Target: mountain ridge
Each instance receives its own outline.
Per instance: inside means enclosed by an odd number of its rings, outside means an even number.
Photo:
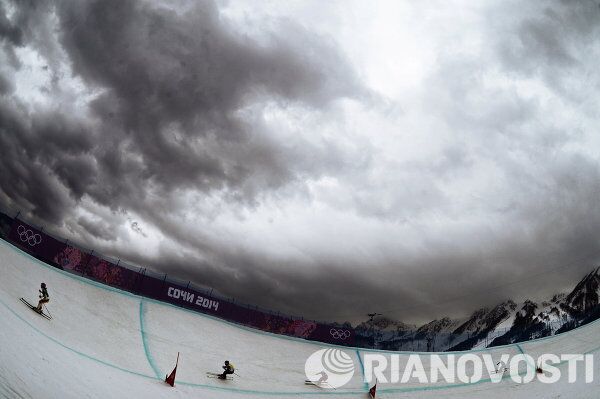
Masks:
[[[448,317],[433,320],[420,326],[409,324],[383,316],[374,317],[373,327],[369,321],[361,322],[355,329],[358,346],[373,347],[373,331],[377,348],[391,350],[444,351],[453,351],[495,346],[515,343],[557,334],[567,331],[600,318],[600,267],[596,267],[582,278],[569,293],[555,293],[551,299],[539,302],[528,299],[519,303],[509,299],[491,307],[484,307],[476,310],[466,319],[452,319]]]

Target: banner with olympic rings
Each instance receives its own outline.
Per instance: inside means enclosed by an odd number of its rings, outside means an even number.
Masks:
[[[54,261],[55,254],[62,250],[67,245],[63,242],[59,241],[36,228],[16,218],[12,224],[11,230],[8,237],[9,241],[39,259],[51,264],[56,267],[60,267]]]

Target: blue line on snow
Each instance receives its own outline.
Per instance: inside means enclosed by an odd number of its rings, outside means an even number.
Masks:
[[[3,301],[0,299],[0,304],[21,321],[25,324],[29,326],[32,330],[61,347],[89,360],[118,370],[126,373],[153,380],[157,378],[156,377],[120,367],[114,364],[102,360],[77,350],[62,343],[56,339],[48,335],[33,325],[18,314]],[[252,390],[229,388],[178,381],[177,383],[181,385],[218,391],[224,391],[242,394],[250,394],[268,396],[272,395],[289,396],[297,396],[304,395],[308,396],[317,395],[346,395],[355,394],[358,392],[347,391],[319,392],[304,392],[268,391]]]
[[[357,348],[356,353],[360,364],[364,386],[367,392],[369,390],[369,386],[366,380],[364,366],[360,353],[360,352]]]
[[[144,315],[145,311],[143,298],[139,306],[139,311],[140,329],[143,346],[144,352],[147,359],[156,376],[157,379],[162,379],[162,374],[156,364],[154,359],[149,351],[147,342],[146,337],[146,333],[144,327]]]
[[[520,352],[521,354],[525,356],[526,354],[525,352],[519,344],[516,344],[516,346]],[[528,366],[530,366],[534,371],[536,370],[536,366],[525,359]]]
[[[108,362],[94,357],[75,349],[68,346],[62,343],[56,339],[48,335],[33,325],[18,314],[5,303],[0,299],[0,303],[17,318],[30,327],[32,330],[58,345],[85,358],[104,365],[124,372],[146,378],[154,379],[154,377],[137,372],[127,369],[118,366]]]

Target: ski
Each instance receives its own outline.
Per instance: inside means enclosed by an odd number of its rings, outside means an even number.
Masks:
[[[207,372],[206,375],[209,378],[215,378],[223,380],[223,379],[218,376],[222,375],[218,373]],[[226,375],[226,380],[233,380],[233,377],[227,376]]]
[[[305,384],[307,385],[311,385],[319,387],[323,387],[330,386],[327,382],[323,382],[321,383],[309,380],[305,380]]]
[[[23,298],[20,298],[21,301],[33,311],[39,315],[51,321],[52,317],[44,313],[36,310],[36,307],[32,305],[27,301]]]
[[[207,378],[213,378],[221,380],[225,380],[217,376],[211,375],[207,375]],[[227,377],[228,378],[224,379],[230,381],[234,379],[231,377]]]

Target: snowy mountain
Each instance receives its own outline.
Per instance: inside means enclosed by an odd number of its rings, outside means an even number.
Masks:
[[[551,334],[546,329],[546,324],[539,319],[538,314],[542,314],[536,312],[539,307],[536,303],[529,300],[526,300],[519,309],[515,316],[511,327],[506,333],[494,339],[488,346],[494,346],[503,345],[546,336]]]
[[[567,314],[570,319],[555,333],[561,333],[583,325],[600,318],[600,308],[599,303],[600,287],[600,268],[597,268],[586,276],[583,280],[579,282],[575,288],[561,303],[561,310]]]
[[[404,340],[413,335],[418,326],[414,325],[408,324],[382,316],[374,317],[373,324],[373,330],[370,321],[366,321],[355,327],[356,343],[361,346],[367,347],[371,347],[373,343],[373,333],[374,331],[376,341],[380,346],[381,348],[388,349],[392,343]]]
[[[419,350],[430,351],[463,350],[501,345],[525,341],[564,332],[600,318],[600,266],[585,276],[570,293],[555,294],[550,300],[539,303],[529,300],[519,304],[509,299],[491,308],[482,308],[475,311],[465,320],[453,320],[447,317],[427,323],[419,327],[413,326],[384,317],[375,318],[375,336],[378,348],[394,350]],[[374,338],[369,321],[357,325],[356,330],[359,345],[371,347]]]
[[[437,335],[443,333],[449,333],[458,325],[459,321],[455,320],[446,317],[439,320],[434,320],[422,326],[416,331],[415,338],[425,338]]]
[[[416,332],[413,339],[420,340],[424,340],[426,343],[426,351],[438,351],[445,350],[454,343],[452,331],[460,324],[460,320],[453,320],[447,317],[445,317],[439,320],[435,320],[420,327]]]
[[[498,331],[503,331],[511,326],[515,318],[517,305],[514,301],[510,300],[498,305],[491,309],[485,308],[480,309],[474,312],[469,319],[452,332],[456,336],[452,341],[456,343],[448,349],[453,350],[462,350],[471,349],[477,346],[482,342],[487,344],[487,340],[491,337],[497,335]]]
[[[567,296],[562,304],[564,308],[570,315],[575,316],[584,314],[598,305],[600,292],[600,267],[599,267],[587,275],[584,279],[580,281],[572,292]]]

